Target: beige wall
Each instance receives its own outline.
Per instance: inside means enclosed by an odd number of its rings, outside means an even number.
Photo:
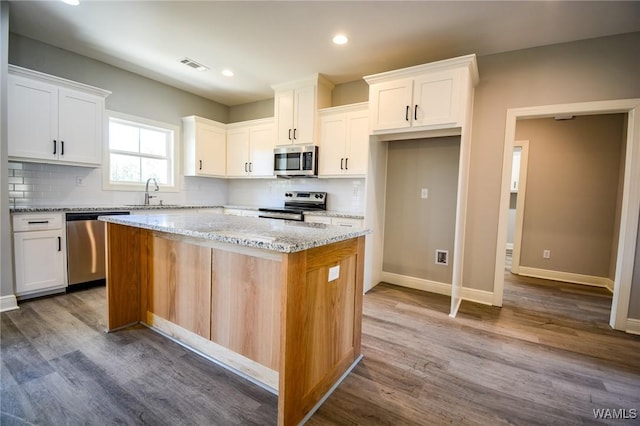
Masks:
[[[530,49],[482,57],[478,58],[480,81],[476,88],[474,106],[468,207],[463,284],[468,287],[489,291],[493,290],[498,221],[506,111],[511,108],[613,99],[640,98],[640,57],[637,53],[640,45],[640,33],[623,35]]]
[[[181,124],[180,118],[189,115],[197,115],[224,123],[228,121],[228,107],[113,66],[31,39],[11,33],[9,41],[9,63],[64,78],[112,91],[111,95],[106,100],[106,108],[112,110],[177,125]]]
[[[460,147],[460,137],[449,137],[388,142],[386,199],[383,258],[383,271],[443,283],[451,283],[456,209],[458,170]],[[449,254],[449,266],[435,265],[435,249],[447,250]],[[428,199],[421,199],[421,188],[428,188]]]
[[[529,140],[529,149],[520,266],[606,278],[613,276],[610,271],[613,241],[617,240],[616,225],[616,214],[619,197],[620,164],[625,120],[623,113],[592,116],[582,116],[569,120],[556,121],[552,118],[519,120],[516,129],[516,140]],[[551,250],[550,259],[543,259],[543,250]]]

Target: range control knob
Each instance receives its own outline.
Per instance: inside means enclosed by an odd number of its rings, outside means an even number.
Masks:
[[[323,195],[318,193],[316,195],[315,193],[315,198],[318,199],[324,198],[323,197]]]
[[[291,197],[294,196],[290,193],[285,193],[285,197]]]

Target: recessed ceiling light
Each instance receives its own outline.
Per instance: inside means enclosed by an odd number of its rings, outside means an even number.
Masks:
[[[225,69],[221,71],[222,75],[227,76],[225,77],[230,77],[234,76],[234,72],[232,70],[228,69]]]
[[[347,36],[343,34],[338,34],[333,37],[333,43],[338,45],[342,45],[346,44],[349,40]]]
[[[66,4],[75,6],[79,5],[80,1],[78,0],[61,0],[62,2]]]

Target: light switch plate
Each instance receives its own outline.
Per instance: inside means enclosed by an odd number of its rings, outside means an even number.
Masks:
[[[328,277],[328,281],[330,282],[335,280],[339,278],[340,268],[339,264],[338,266],[337,264],[336,266],[329,268]]]
[[[421,198],[423,199],[427,199],[428,197],[428,188],[422,188],[421,191]]]

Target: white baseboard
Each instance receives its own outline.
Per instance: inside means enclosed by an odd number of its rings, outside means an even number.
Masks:
[[[567,282],[572,283],[606,288],[613,293],[614,285],[614,281],[605,277],[592,276],[565,272],[548,270],[523,266],[520,266],[518,273],[521,275],[551,280]]]
[[[382,281],[400,286],[444,295],[451,296],[451,284],[433,281],[412,277],[382,271],[381,276]],[[492,305],[493,299],[493,292],[486,291],[463,287],[461,298],[464,300],[487,305]]]
[[[15,295],[6,295],[8,296],[4,296],[0,297],[0,312],[4,312],[19,309]]]
[[[626,332],[631,334],[640,335],[640,319],[636,319],[628,318],[626,321],[626,326],[625,330]]]

